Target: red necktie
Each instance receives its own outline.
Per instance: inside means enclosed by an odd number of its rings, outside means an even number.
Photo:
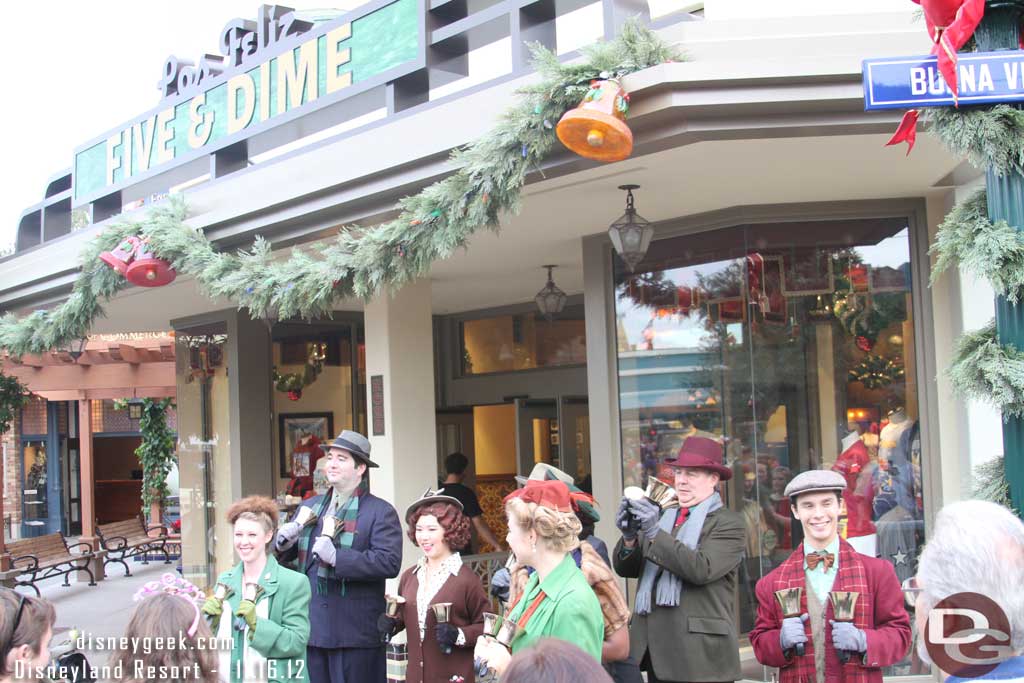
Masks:
[[[680,507],[677,513],[677,516],[674,524],[674,528],[677,528],[682,525],[685,521],[688,515],[688,509],[684,507]]]

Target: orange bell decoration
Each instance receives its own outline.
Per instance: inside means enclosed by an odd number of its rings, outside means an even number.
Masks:
[[[125,274],[137,248],[140,242],[137,237],[132,236],[125,239],[114,250],[102,252],[99,256],[100,259],[121,275]]]
[[[157,258],[149,251],[146,240],[142,240],[138,244],[133,262],[128,266],[125,276],[128,281],[136,285],[146,287],[154,287],[166,285],[175,280],[176,272],[167,261]]]
[[[605,162],[619,161],[630,156],[633,144],[633,135],[624,120],[629,107],[629,96],[615,79],[592,81],[590,89],[579,105],[563,115],[556,128],[557,137],[566,147],[583,157]]]

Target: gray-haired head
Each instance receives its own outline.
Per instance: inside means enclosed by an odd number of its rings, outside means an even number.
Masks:
[[[1019,653],[1024,647],[1024,523],[1005,507],[986,501],[971,500],[952,503],[943,507],[936,517],[933,534],[921,554],[917,574],[923,589],[918,608],[929,611],[941,600],[956,593],[971,592],[983,595],[997,603],[1007,616],[1011,629],[1011,647]]]

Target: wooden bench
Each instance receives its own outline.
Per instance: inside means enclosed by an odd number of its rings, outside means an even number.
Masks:
[[[148,564],[148,554],[152,552],[162,552],[165,558],[165,564],[171,564],[169,552],[167,547],[168,531],[163,525],[146,525],[141,513],[137,516],[127,520],[97,525],[97,533],[102,548],[108,552],[103,567],[112,562],[120,563],[125,569],[125,576],[132,576],[126,559],[140,555],[144,558],[142,564]],[[159,529],[159,536],[150,536],[150,530]]]
[[[70,586],[69,575],[82,570],[91,578],[88,585],[95,586],[96,582],[89,563],[95,556],[92,546],[85,542],[70,544],[60,532],[49,534],[11,542],[5,545],[11,557],[11,569],[0,574],[0,579],[7,583],[32,587],[38,597],[40,592],[35,582],[55,576],[64,575],[64,587]],[[76,555],[72,553],[71,548],[81,548]]]

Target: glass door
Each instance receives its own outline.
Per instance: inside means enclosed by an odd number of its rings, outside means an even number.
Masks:
[[[516,398],[515,402],[516,422],[516,446],[518,474],[528,476],[536,463],[545,462],[563,470],[561,452],[561,437],[558,418],[558,402],[554,399],[532,399]]]
[[[589,493],[593,491],[591,479],[589,420],[588,400],[586,396],[561,396],[558,400],[558,424],[561,428],[559,436],[560,457],[562,464],[560,468],[573,477],[578,486]]]

